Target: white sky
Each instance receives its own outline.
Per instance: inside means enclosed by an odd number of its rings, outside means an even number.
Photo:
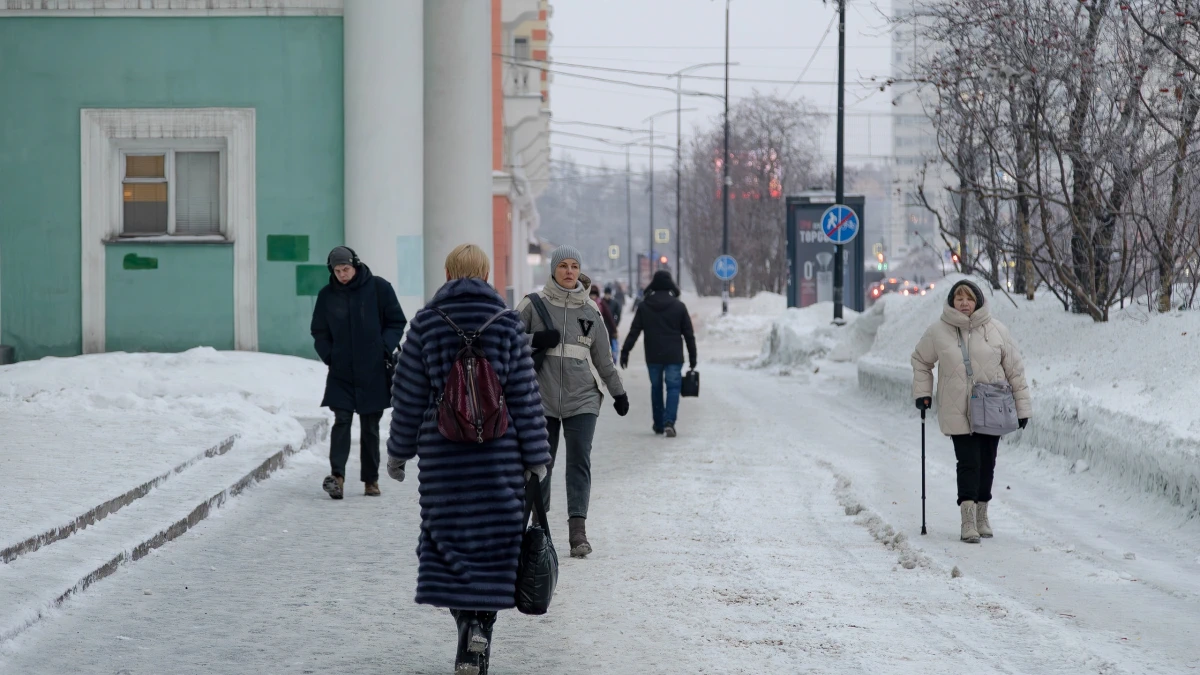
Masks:
[[[560,63],[671,73],[693,64],[724,61],[724,2],[720,0],[552,0],[550,59]],[[730,69],[730,77],[795,81],[813,58],[802,84],[794,88],[791,97],[806,97],[830,118],[821,143],[829,165],[833,166],[835,135],[837,48],[836,5],[817,0],[731,0],[730,61],[742,64]],[[892,0],[849,0],[847,8],[847,95],[846,148],[848,165],[866,163],[868,154],[883,156],[891,154],[890,120],[892,92],[857,84],[874,76],[883,79],[890,75],[890,40],[884,18]],[[620,131],[557,123],[563,121],[581,121],[644,129],[646,116],[676,107],[674,92],[640,89],[556,74],[550,89],[553,130],[623,140],[630,138]],[[595,141],[552,133],[553,158],[570,154],[579,164],[621,166],[623,156],[577,149],[620,150]],[[685,140],[696,123],[709,119],[718,124],[723,105],[720,99],[684,96],[683,107],[700,109],[682,115]],[[675,79],[577,69],[555,64],[555,70],[674,88]],[[731,101],[752,91],[787,93],[791,84],[730,82]],[[654,121],[660,144],[674,146],[675,116],[672,112]],[[722,94],[723,81],[687,78],[683,88]],[[724,70],[719,66],[694,71],[697,76],[721,77]],[[634,169],[645,165],[647,150],[635,148]],[[658,156],[663,167],[670,165],[674,153],[662,149]],[[830,28],[822,48],[815,49]],[[874,112],[874,118],[855,114]]]

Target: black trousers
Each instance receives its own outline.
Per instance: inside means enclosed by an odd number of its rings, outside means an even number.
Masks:
[[[359,414],[361,434],[360,438],[361,480],[365,483],[377,483],[379,479],[380,453],[380,437],[379,426],[383,412]],[[354,415],[353,411],[334,408],[335,420],[331,433],[331,446],[330,453],[331,473],[336,476],[345,477],[345,471],[350,452],[351,436]]]
[[[965,501],[986,502],[992,500],[992,488],[999,441],[1001,437],[976,434],[951,436],[957,460],[958,505]]]

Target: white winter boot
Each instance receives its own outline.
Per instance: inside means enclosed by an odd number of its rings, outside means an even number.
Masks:
[[[972,543],[980,543],[980,535],[976,527],[976,503],[973,501],[964,501],[960,504],[961,522],[961,534],[960,539],[965,542]]]
[[[993,532],[988,519],[988,502],[976,502],[976,517],[975,519],[977,532],[981,538],[993,538]]]

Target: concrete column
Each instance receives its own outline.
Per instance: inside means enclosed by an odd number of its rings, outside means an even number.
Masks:
[[[485,0],[424,0],[424,226],[425,292],[429,297],[445,282],[444,265],[446,255],[460,243],[474,243],[493,256],[492,211],[492,173],[491,4]]]
[[[344,47],[345,241],[374,272],[392,282],[406,315],[410,317],[425,303],[423,204],[423,0],[344,0]]]

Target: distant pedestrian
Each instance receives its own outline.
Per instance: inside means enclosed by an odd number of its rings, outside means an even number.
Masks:
[[[1024,373],[1024,366],[1016,344],[1006,327],[991,316],[980,287],[963,279],[952,286],[940,318],[925,332],[912,356],[913,390],[918,410],[927,410],[931,407],[934,384],[933,368],[937,366],[938,417],[940,430],[952,439],[957,461],[957,501],[960,507],[962,540],[971,543],[993,536],[988,514],[1000,436],[973,433],[969,409],[973,383],[1007,383],[1011,386],[1020,428],[1024,429],[1032,415],[1031,399]]]
[[[589,297],[601,312],[610,341],[610,347],[614,363],[616,363],[616,359],[618,340],[618,327],[612,313],[607,304],[600,296],[599,289],[593,285],[589,291]]]
[[[603,301],[608,307],[613,317],[615,323],[619,326],[622,315],[622,303],[615,297],[611,286],[606,286],[604,289]],[[618,350],[614,347],[614,353]]]
[[[552,253],[551,276],[541,291],[525,297],[517,307],[535,350],[543,350],[545,357],[537,377],[546,414],[551,456],[550,473],[555,465],[560,433],[564,436],[567,456],[566,483],[569,536],[572,557],[584,557],[592,552],[585,525],[590,501],[592,443],[603,398],[601,382],[613,397],[614,408],[621,417],[628,413],[629,401],[612,359],[611,346],[600,309],[588,297],[591,281],[581,273],[581,254],[572,246],[561,246]],[[547,512],[550,506],[550,474],[542,482],[542,491]],[[543,319],[534,302],[544,305],[550,320],[549,326]]]
[[[628,365],[628,358],[643,329],[646,335],[644,350],[651,386],[651,397],[654,433],[675,437],[677,414],[682,383],[683,348],[686,342],[689,366],[693,371],[697,364],[697,348],[691,319],[685,304],[677,298],[680,293],[668,270],[658,270],[654,275],[643,300],[636,311],[620,357],[620,366],[625,369]],[[664,403],[664,384],[666,395]]]
[[[417,603],[449,608],[458,625],[457,675],[487,675],[497,611],[515,607],[517,568],[524,528],[525,481],[533,475],[543,476],[551,459],[545,420],[530,348],[520,318],[487,281],[490,270],[488,256],[476,245],[462,245],[449,254],[445,264],[447,282],[413,319],[402,350],[393,392],[395,398],[388,447],[388,473],[394,480],[405,480],[407,460],[418,457],[421,522],[418,549]],[[483,350],[500,383],[511,424],[502,437],[480,443],[450,441],[439,432],[436,404],[464,341],[438,310],[464,331],[476,330],[498,316],[473,342]]]
[[[327,266],[331,273],[329,284],[318,293],[310,329],[318,356],[329,367],[322,405],[330,408],[335,415],[330,452],[331,474],[323,480],[323,489],[334,499],[343,499],[346,465],[349,457],[354,413],[359,413],[361,476],[367,496],[379,496],[380,433],[379,426],[383,411],[391,406],[389,364],[404,332],[406,319],[393,288],[385,279],[375,276],[350,247],[337,246],[327,256]]]

